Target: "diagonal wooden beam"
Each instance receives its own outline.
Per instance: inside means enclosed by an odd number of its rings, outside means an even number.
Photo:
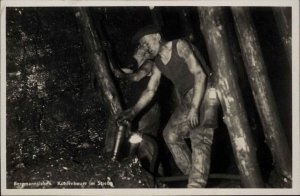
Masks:
[[[292,70],[292,45],[291,26],[292,26],[291,19],[291,8],[289,7],[274,7],[272,8],[277,27],[279,31],[280,37],[282,41],[287,58],[289,66],[289,69]]]
[[[89,15],[88,8],[84,8],[80,7],[81,8],[74,8],[76,17],[82,33],[84,42],[87,50],[87,54],[89,55],[89,59],[94,69],[96,77],[102,92],[99,96],[103,96],[103,99],[110,113],[110,117],[114,116],[122,111],[122,108],[118,92],[117,93],[116,87],[112,79],[111,74],[109,69],[109,65],[106,58],[100,41],[95,28],[91,20]],[[116,136],[117,130],[118,130],[116,126],[112,126],[107,129],[106,137],[105,146],[107,152],[112,152],[114,147]],[[114,121],[111,118],[110,121]],[[111,124],[116,124],[115,122]]]
[[[199,7],[198,9],[200,21],[200,27],[205,39],[212,67],[215,73],[218,77],[218,83],[217,87],[218,91],[218,95],[220,100],[224,115],[224,120],[228,129],[236,161],[240,174],[243,187],[253,188],[264,187],[256,155],[256,148],[253,141],[244,103],[238,81],[237,74],[235,69],[230,48],[231,47],[226,30],[224,19],[224,8],[216,7]]]
[[[252,92],[261,121],[263,128],[266,140],[272,154],[275,165],[275,169],[280,173],[282,178],[287,178],[283,181],[291,182],[292,178],[292,166],[291,151],[290,151],[286,136],[283,129],[271,87],[263,57],[255,28],[250,15],[248,8],[240,8],[235,7],[231,8],[235,23],[236,30],[242,53]]]

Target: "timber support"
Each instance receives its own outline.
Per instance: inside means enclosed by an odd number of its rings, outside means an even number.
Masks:
[[[277,172],[284,178],[287,178],[283,181],[291,181],[292,176],[291,152],[288,145],[286,136],[283,129],[271,87],[263,57],[257,35],[256,31],[249,12],[248,8],[238,8],[234,7],[232,11],[234,19],[241,50],[252,91],[256,105],[261,121],[267,143],[271,151]]]
[[[90,61],[94,69],[97,80],[102,92],[99,96],[103,96],[103,100],[105,101],[105,104],[108,108],[111,117],[110,121],[113,121],[112,117],[121,112],[122,108],[119,96],[111,76],[108,63],[105,55],[100,41],[94,26],[91,20],[89,15],[88,8],[83,8],[79,7],[81,8],[76,8],[75,13],[77,20],[83,35],[83,39],[86,46],[88,52]],[[115,140],[117,131],[116,125],[112,126],[107,129],[105,145],[106,152],[112,152],[114,147]],[[111,124],[116,124],[115,122]]]
[[[256,149],[254,145],[248,120],[237,77],[233,63],[232,55],[230,51],[230,43],[229,43],[225,28],[223,8],[215,7],[199,7],[198,9],[200,21],[200,27],[205,39],[208,52],[212,67],[218,79],[217,90],[218,88],[218,94],[224,114],[224,120],[228,129],[236,161],[240,174],[243,187],[254,188],[264,187],[256,155]]]

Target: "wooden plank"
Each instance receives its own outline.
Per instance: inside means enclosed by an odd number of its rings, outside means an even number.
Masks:
[[[210,174],[208,178],[211,179],[218,179],[235,180],[240,180],[240,176],[239,175],[231,174],[214,173],[212,174]],[[167,182],[182,181],[186,181],[188,180],[188,176],[186,175],[182,176],[175,176],[161,177],[157,177],[156,180],[162,182]]]

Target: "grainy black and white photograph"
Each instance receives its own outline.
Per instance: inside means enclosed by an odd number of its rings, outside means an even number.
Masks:
[[[1,125],[1,139],[5,141],[5,154],[1,153],[1,159],[5,159],[3,174],[7,193],[11,190],[62,189],[100,189],[141,188],[167,190],[181,187],[186,190],[221,189],[236,189],[255,188],[292,190],[294,173],[292,152],[300,150],[293,148],[293,133],[297,138],[300,130],[293,130],[292,74],[295,66],[292,59],[292,14],[293,6],[204,6],[190,6],[185,6],[9,6],[5,7],[5,32],[0,35],[5,37],[5,64],[1,63],[4,71],[5,83],[0,86],[5,89],[5,111],[1,106],[1,118],[5,118],[5,126]]]

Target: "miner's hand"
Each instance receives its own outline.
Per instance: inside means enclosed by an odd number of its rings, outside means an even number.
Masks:
[[[192,108],[189,112],[187,118],[190,128],[194,128],[198,126],[199,122],[199,118],[198,113],[196,109]]]
[[[115,77],[119,79],[124,77],[124,73],[121,71],[117,69],[112,70],[114,71],[114,73]]]
[[[135,115],[136,115],[134,110],[131,108],[129,109],[128,109],[122,112],[117,116],[117,120],[120,124],[120,122],[128,121],[132,121],[134,119]]]

